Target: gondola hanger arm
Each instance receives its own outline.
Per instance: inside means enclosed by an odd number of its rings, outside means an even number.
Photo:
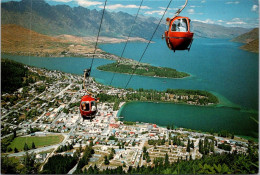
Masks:
[[[179,15],[186,6],[188,2],[188,0],[186,0],[185,3],[181,9],[178,9],[174,16],[173,15],[172,19]]]

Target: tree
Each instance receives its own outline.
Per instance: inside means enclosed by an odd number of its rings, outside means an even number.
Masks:
[[[109,161],[106,155],[104,158],[104,163],[105,165],[109,165]]]
[[[33,141],[32,143],[32,149],[35,149],[36,147]]]
[[[174,130],[174,124],[172,124],[171,127],[172,130]]]
[[[26,142],[24,145],[24,151],[28,151],[29,149],[29,148]]]
[[[190,147],[194,149],[194,142],[193,139]]]
[[[30,154],[27,151],[24,160],[23,158],[24,169],[22,171],[23,174],[37,174],[37,170],[39,165],[36,162],[36,155],[34,153]]]
[[[190,152],[190,139],[188,139],[188,141],[186,151],[189,152]]]
[[[167,125],[167,129],[170,130],[170,125]]]
[[[17,137],[16,133],[16,129],[14,129],[13,132],[13,138],[16,138]]]
[[[113,159],[115,150],[114,151],[113,147],[109,155],[109,160]]]
[[[19,173],[16,168],[17,167],[17,163],[12,161],[11,159],[6,156],[5,157],[1,157],[1,174],[17,174]]]
[[[16,154],[18,151],[18,150],[15,146],[14,151]]]
[[[167,166],[169,165],[169,158],[167,153],[166,152],[165,157],[164,165]]]

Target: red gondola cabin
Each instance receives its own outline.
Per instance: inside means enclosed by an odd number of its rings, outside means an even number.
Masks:
[[[89,95],[86,95],[82,97],[80,104],[80,111],[81,115],[83,118],[84,119],[90,118],[94,117],[97,112],[97,107],[96,102],[97,100]]]
[[[168,18],[166,20],[169,24],[169,30],[167,31],[165,31],[165,39],[168,47],[175,52],[175,50],[190,50],[191,45],[193,40],[193,34],[194,33],[190,32],[190,20],[188,17],[184,17],[178,16],[172,19]]]

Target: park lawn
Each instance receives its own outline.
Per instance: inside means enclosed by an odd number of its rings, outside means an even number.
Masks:
[[[18,137],[14,139],[11,143],[9,147],[11,147],[13,151],[15,147],[20,151],[23,151],[24,147],[24,145],[26,142],[30,150],[32,147],[32,143],[33,141],[36,147],[37,148],[41,147],[46,146],[57,144],[63,141],[64,137],[63,135],[51,135],[49,136],[36,136],[22,137]]]

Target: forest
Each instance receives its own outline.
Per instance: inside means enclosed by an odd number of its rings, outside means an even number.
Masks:
[[[24,80],[24,78],[28,76],[29,69],[28,71],[28,69],[23,66],[25,65],[16,62],[5,59],[1,59],[1,92],[2,94],[7,93],[11,93],[15,91],[19,88],[20,88],[27,84],[26,83]]]
[[[178,72],[177,70],[169,68],[163,67],[158,67],[147,65],[139,65],[127,64],[116,62],[117,63],[106,64],[108,65],[99,66],[97,69],[104,71],[107,71],[119,73],[133,74],[147,76],[165,77],[170,78],[183,78],[189,76],[189,74],[182,72]]]

